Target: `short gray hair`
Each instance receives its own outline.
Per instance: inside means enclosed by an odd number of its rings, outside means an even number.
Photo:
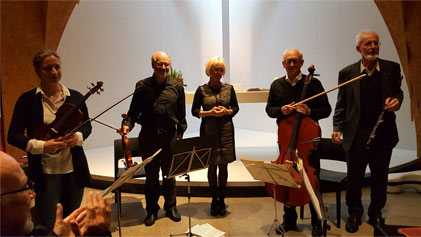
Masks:
[[[158,51],[154,53],[151,57],[151,63],[154,64],[157,60],[157,55],[159,54],[167,56],[171,61],[171,58],[170,57],[166,52],[162,51]]]
[[[376,34],[378,38],[379,38],[378,34],[373,30],[367,29],[365,30],[364,30],[360,32],[356,35],[356,44],[357,46],[361,44],[361,36],[368,33],[372,33]]]

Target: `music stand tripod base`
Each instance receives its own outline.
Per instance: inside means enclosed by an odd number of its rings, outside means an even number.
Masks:
[[[275,214],[275,218],[272,224],[269,233],[268,231],[268,236],[270,236],[272,235],[274,231],[278,230],[281,234],[283,237],[286,233],[286,232],[281,224],[277,218],[277,214],[276,195],[276,188],[275,184],[273,184],[273,188],[274,198],[273,196],[274,202]]]
[[[274,220],[268,233],[268,236],[272,235],[275,230],[278,230],[283,236],[286,232],[277,218],[277,208],[276,201],[277,203],[276,194],[276,185],[279,185],[293,187],[298,187],[298,185],[295,181],[287,167],[285,165],[279,164],[266,163],[261,160],[256,160],[241,158],[241,160],[255,180],[258,180],[273,184],[274,205],[275,215]]]
[[[209,165],[209,161],[211,157],[211,152],[213,145],[207,137],[196,137],[180,140],[175,142],[173,148],[173,155],[169,173],[167,178],[172,178],[176,176],[184,176],[187,181],[188,193],[188,212],[189,224],[187,233],[174,234],[170,234],[170,236],[198,236],[200,235],[193,234],[191,230],[191,201],[191,192],[190,179],[189,172],[193,171],[207,168]]]
[[[182,176],[186,176],[185,179],[187,180],[188,184],[188,207],[189,223],[189,227],[188,232],[185,233],[175,234],[176,235],[170,234],[171,237],[174,236],[190,236],[188,237],[195,236],[200,236],[191,232],[191,216],[190,201],[191,197],[190,182],[190,178],[189,174],[185,174]]]

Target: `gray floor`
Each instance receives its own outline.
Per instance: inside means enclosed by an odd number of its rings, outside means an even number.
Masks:
[[[252,198],[227,198],[226,203],[228,207],[228,216],[214,218],[209,214],[210,198],[192,197],[191,202],[191,223],[192,227],[199,224],[209,224],[218,229],[225,232],[227,236],[266,236],[271,227],[275,217],[274,203],[272,198],[268,197]],[[147,228],[143,223],[146,216],[144,195],[124,193],[122,200],[122,236],[166,236],[184,233],[189,225],[187,197],[177,197],[178,209],[182,215],[182,221],[176,223],[165,217],[165,212],[161,209],[159,213],[159,218],[153,226]],[[239,158],[247,158],[268,161],[274,160],[278,154],[278,149],[276,143],[276,134],[242,129],[236,129],[236,144],[237,160],[228,166],[229,170],[228,186],[246,187],[261,182],[254,180],[242,163]],[[386,219],[386,224],[391,225],[421,226],[421,194],[413,191],[396,194],[388,194],[388,201],[384,210],[383,214]],[[358,233],[350,234],[345,231],[345,221],[347,217],[347,210],[343,191],[342,196],[342,214],[341,229],[336,228],[336,202],[334,193],[323,194],[324,201],[328,208],[328,224],[332,227],[327,236],[372,236],[374,232],[372,227],[366,223],[367,219],[366,215]],[[99,180],[112,180],[114,170],[113,163],[114,158],[113,146],[108,147],[86,150],[91,173]],[[416,159],[416,152],[399,149],[395,149],[392,156],[391,167],[398,166]],[[287,236],[311,236],[310,213],[307,204],[305,212],[305,218],[298,220],[298,232],[288,232]],[[207,186],[207,169],[190,173],[192,186]],[[322,168],[345,172],[347,167],[344,162],[322,160]],[[117,209],[113,203],[112,222],[113,236],[118,236],[117,223]],[[369,201],[369,189],[365,189],[363,195],[365,207],[367,209]],[[277,202],[278,218],[282,223],[282,205]],[[177,177],[177,186],[186,186],[184,178]],[[164,203],[162,196],[159,203],[162,207]],[[110,202],[114,203],[113,196],[109,195]],[[135,180],[142,183],[143,179]]]
[[[207,223],[220,230],[225,232],[227,236],[266,236],[275,218],[274,203],[270,197],[248,198],[227,198],[226,201],[228,213],[226,217],[213,217],[209,214],[210,198],[205,198],[193,197],[190,204],[191,210],[191,225],[203,224]],[[188,210],[188,199],[185,197],[177,197],[177,203],[178,209],[182,216],[181,222],[174,222],[165,217],[165,212],[161,209],[159,213],[159,218],[153,226],[147,227],[144,225],[143,221],[146,216],[144,195],[138,194],[123,193],[122,202],[122,236],[166,236],[183,233],[187,230],[189,225]],[[386,219],[386,225],[421,226],[421,193],[412,190],[408,190],[399,194],[388,194],[388,198],[386,206],[383,211],[383,215]],[[364,216],[363,222],[358,232],[353,234],[345,232],[345,221],[347,216],[345,200],[342,200],[342,212],[341,229],[335,227],[336,220],[335,193],[325,193],[323,196],[325,204],[328,208],[328,224],[332,227],[327,236],[373,236],[374,231],[372,226],[367,224],[368,217]],[[305,211],[305,219],[298,219],[298,231],[294,232],[288,232],[286,236],[311,236],[311,230],[309,210],[307,205]],[[112,194],[107,197],[112,205],[112,223],[111,227],[113,236],[118,236],[117,223],[117,210]],[[363,190],[363,201],[366,209],[368,207],[370,191],[368,187]],[[280,204],[277,202],[278,217],[281,222],[283,212]],[[159,203],[163,207],[163,197],[161,197]],[[86,189],[85,194],[91,189]],[[341,196],[344,197],[345,193],[344,191]]]

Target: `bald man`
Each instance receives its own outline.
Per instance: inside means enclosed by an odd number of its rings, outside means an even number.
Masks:
[[[28,182],[28,178],[15,160],[4,152],[0,152],[0,169],[1,191],[1,236],[18,235],[26,234],[31,232],[34,226],[32,220],[30,212],[31,202],[35,197],[35,193],[33,191],[33,183]]]
[[[317,122],[321,119],[326,118],[331,114],[331,107],[326,95],[321,96],[304,104],[295,107],[294,104],[300,101],[306,75],[302,74],[301,69],[304,63],[303,54],[297,49],[288,49],[284,52],[282,64],[287,73],[286,76],[280,78],[272,82],[270,89],[266,110],[268,117],[275,118],[278,125],[283,119],[295,114],[299,113]],[[297,215],[295,206],[284,205],[284,213],[282,226],[285,231],[296,230]],[[320,222],[314,209],[310,202],[312,232],[312,236],[320,236],[323,234]],[[313,78],[308,86],[306,98],[310,97],[324,91],[322,84],[318,79]],[[318,163],[318,157],[313,156],[314,160]],[[319,167],[314,167],[318,173]],[[276,230],[278,234],[281,231]]]
[[[145,167],[146,175],[146,186],[145,191],[147,215],[144,222],[146,226],[152,226],[157,218],[160,207],[158,203],[160,193],[159,174],[160,167],[164,176],[168,176],[172,157],[171,143],[176,140],[180,140],[187,127],[185,116],[185,98],[184,89],[182,85],[174,79],[168,77],[171,63],[170,57],[164,52],[159,51],[154,53],[151,59],[152,67],[154,72],[152,76],[137,82],[135,92],[132,99],[128,113],[128,119],[122,132],[126,135],[134,126],[136,122],[142,126],[138,139],[142,158],[147,158],[161,148],[163,150]],[[163,188],[165,201],[164,208],[167,217],[176,222],[180,221],[181,217],[176,207],[176,187],[174,178],[168,179],[163,176]]]
[[[77,209],[63,220],[63,208],[60,203],[57,205],[56,218],[53,231],[48,232],[47,227],[38,226],[35,230],[30,211],[31,206],[31,202],[35,197],[35,192],[33,191],[34,183],[29,180],[15,159],[5,153],[0,151],[0,178],[1,182],[0,189],[1,195],[0,199],[1,203],[1,207],[0,211],[1,215],[0,236],[21,236],[25,235],[32,236],[72,236],[76,235],[79,236],[92,235],[111,236],[110,227],[110,220],[111,208],[107,200],[98,194],[90,193],[87,198],[87,206],[83,206]]]

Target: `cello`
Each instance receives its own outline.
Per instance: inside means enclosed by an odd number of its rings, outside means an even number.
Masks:
[[[317,123],[309,118],[305,117],[300,112],[287,117],[280,122],[278,126],[278,142],[280,150],[280,153],[276,161],[271,162],[285,165],[296,180],[300,180],[297,166],[299,157],[303,160],[302,164],[311,184],[312,188],[314,189],[319,187],[319,182],[316,176],[316,169],[310,165],[309,157],[312,151],[316,149],[316,145],[313,141],[317,140],[321,135],[321,130]],[[291,206],[301,206],[310,202],[310,198],[304,184],[299,188],[293,188],[277,185],[275,185],[276,199],[278,201]],[[309,74],[305,79],[304,86],[301,95],[301,101],[306,98],[307,90],[315,70],[313,64],[308,68]],[[266,188],[269,195],[274,196],[274,191],[273,184],[269,183],[265,183]]]

